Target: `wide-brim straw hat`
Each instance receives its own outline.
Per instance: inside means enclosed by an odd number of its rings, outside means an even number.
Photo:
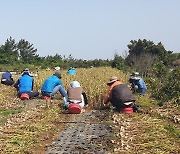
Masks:
[[[72,81],[70,85],[71,85],[72,88],[75,88],[80,87],[80,83],[77,81]]]
[[[107,85],[112,83],[118,80],[118,78],[116,76],[112,76],[109,80],[109,82],[107,82]]]

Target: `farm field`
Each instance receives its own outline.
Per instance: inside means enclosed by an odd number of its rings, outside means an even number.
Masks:
[[[136,102],[140,107],[140,111],[131,115],[123,114],[113,110],[113,109],[110,105],[104,106],[103,104],[103,100],[106,95],[107,89],[108,88],[106,84],[109,78],[114,75],[118,77],[122,81],[128,84],[129,73],[128,75],[116,69],[113,69],[109,67],[103,67],[99,68],[77,69],[77,74],[73,76],[66,75],[67,70],[61,70],[62,77],[62,81],[66,89],[68,88],[71,81],[78,80],[88,96],[89,108],[79,116],[84,116],[86,112],[97,111],[100,117],[100,122],[111,127],[114,133],[114,136],[106,146],[107,153],[146,153],[180,153],[180,109],[178,105],[168,103],[161,107],[157,106],[157,102],[151,98],[149,93],[143,97],[136,95],[135,94]],[[41,100],[41,98],[23,101],[17,98],[15,88],[2,85],[0,85],[1,90],[0,93],[0,153],[33,153],[42,154],[46,152],[49,145],[56,140],[59,135],[64,129],[68,123],[72,121],[75,117],[74,115],[66,114],[62,108],[62,99],[60,95],[56,95],[53,100]],[[45,79],[54,73],[53,69],[50,71],[40,70],[34,78],[35,80],[35,85],[34,90],[40,91],[42,85]],[[19,75],[15,75],[14,80],[18,79]]]

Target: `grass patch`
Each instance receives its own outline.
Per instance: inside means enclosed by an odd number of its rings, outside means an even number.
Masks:
[[[41,113],[42,114],[37,117],[40,117],[36,119],[35,118],[33,122],[20,125],[20,126],[14,129],[13,133],[8,136],[9,137],[5,139],[5,143],[4,147],[3,152],[7,153],[11,153],[12,151],[15,153],[24,153],[25,151],[29,153],[31,153],[31,147],[33,147],[41,144],[40,143],[39,137],[42,136],[40,135],[46,133],[48,137],[49,132],[50,133],[52,134],[56,132],[57,130],[56,126],[53,123],[54,120],[59,116],[58,112],[59,112],[58,108],[51,108],[53,109],[46,110]]]
[[[180,152],[180,147],[179,149],[180,142],[176,139],[179,139],[179,129],[172,125],[168,125],[170,124],[168,122],[161,119],[150,117],[149,116],[149,115],[144,116],[142,115],[138,115],[134,117],[136,121],[138,118],[138,124],[139,132],[136,137],[135,136],[134,142],[136,146],[138,153],[143,153],[146,151],[153,153],[176,153]]]
[[[22,108],[20,107],[13,109],[5,109],[7,110],[3,109],[4,110],[0,109],[0,115],[5,116],[6,116],[18,113],[22,112]]]
[[[169,124],[169,125],[164,126],[164,127],[170,135],[178,139],[180,139],[180,129],[175,127],[175,126]]]
[[[0,109],[0,126],[3,126],[7,121],[9,115],[11,115],[16,114],[22,112],[22,108],[20,107],[13,109],[5,109],[7,110],[3,109]]]
[[[149,108],[148,109],[151,107],[156,107],[157,106],[157,102],[151,99],[150,99],[148,95],[142,96],[141,96],[137,94],[135,94],[136,101],[136,105],[137,104],[143,108],[147,108],[145,109]]]
[[[0,116],[0,126],[3,126],[7,121],[7,117],[3,116]]]

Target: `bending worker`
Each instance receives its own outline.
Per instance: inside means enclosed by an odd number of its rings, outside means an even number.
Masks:
[[[106,104],[110,101],[113,106],[119,111],[123,108],[132,107],[133,107],[135,100],[130,89],[129,89],[127,85],[118,80],[119,79],[115,76],[113,76],[108,80],[110,81],[106,84],[109,86],[109,90],[105,101],[104,100],[104,104]]]
[[[67,109],[68,109],[70,104],[72,103],[79,104],[81,108],[82,109],[85,105],[87,108],[88,104],[88,101],[86,95],[86,94],[78,81],[73,81],[72,83],[71,81],[70,88],[68,88],[67,92],[68,96],[68,100],[64,102],[64,108]]]
[[[39,95],[39,92],[33,92],[34,82],[34,80],[32,76],[31,76],[28,68],[24,69],[22,74],[20,78],[18,79],[14,85],[14,87],[17,89],[19,98],[23,92],[24,93],[28,94],[30,98],[31,98],[35,97]]]
[[[59,92],[61,93],[61,95],[67,99],[67,94],[62,83],[61,78],[62,78],[60,73],[59,72],[55,72],[55,73],[46,79],[41,89],[41,93],[43,97],[44,96],[52,97]]]
[[[136,92],[140,94],[141,95],[145,95],[147,88],[145,83],[143,79],[140,77],[138,72],[135,72],[131,74],[129,81],[130,84],[133,92]]]
[[[12,74],[8,71],[7,71],[2,74],[1,83],[5,85],[13,85],[14,83],[14,79],[13,81]]]

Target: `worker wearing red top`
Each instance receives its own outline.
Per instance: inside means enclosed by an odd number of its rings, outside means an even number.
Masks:
[[[110,101],[113,106],[118,110],[121,110],[123,108],[132,107],[135,101],[135,100],[131,91],[126,84],[125,84],[118,80],[119,79],[115,76],[113,76],[108,80],[110,81],[106,84],[110,87],[106,98],[104,103],[106,104]]]

